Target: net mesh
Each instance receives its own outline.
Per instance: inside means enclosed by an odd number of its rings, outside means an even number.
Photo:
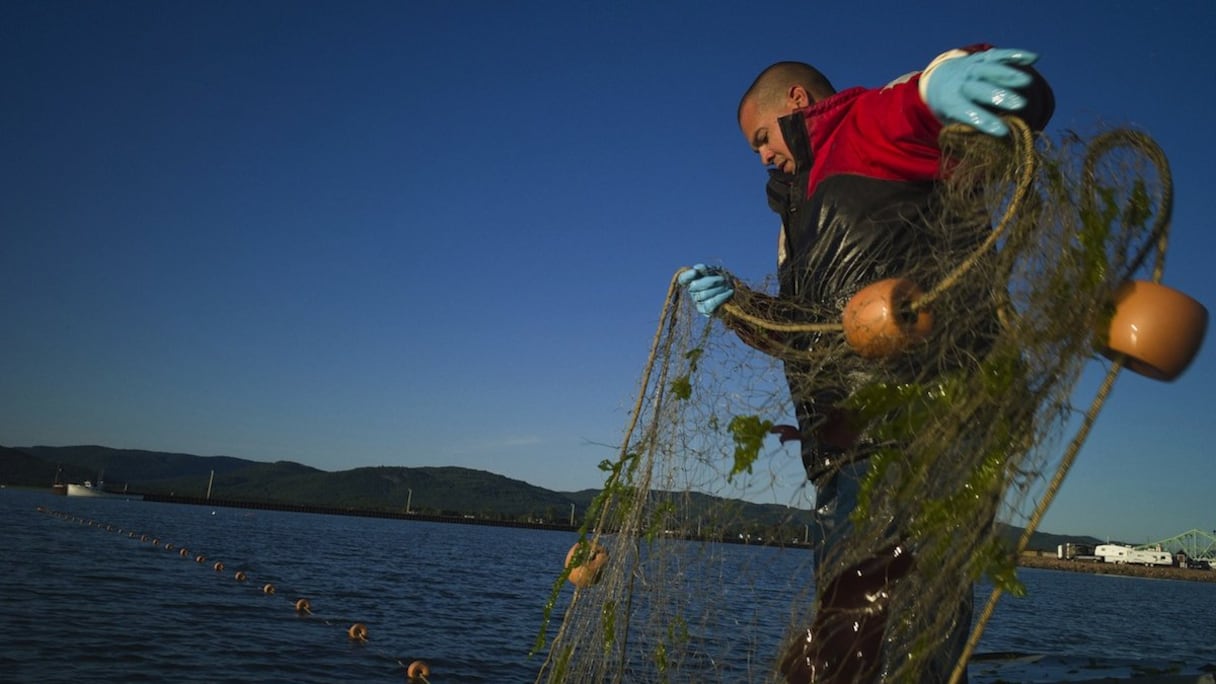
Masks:
[[[1071,401],[1078,378],[1103,344],[1117,285],[1133,277],[1161,277],[1170,202],[1168,167],[1149,137],[1123,129],[1051,140],[1015,125],[1015,134],[1003,140],[948,128],[941,142],[949,168],[927,214],[914,218],[925,246],[899,275],[919,288],[920,296],[895,294],[904,329],[931,314],[928,333],[878,358],[865,358],[843,333],[842,304],[795,310],[766,296],[775,279],[741,288],[719,316],[708,320],[693,311],[673,279],[620,454],[600,464],[606,478],[567,568],[556,581],[538,647],[546,653],[537,682],[800,681],[864,678],[897,681],[943,680],[955,663],[941,663],[947,640],[977,580],[985,577],[1000,590],[1017,593],[1016,551],[999,532],[1002,524],[1026,527],[1047,502],[1044,486],[1061,468],[1061,447],[1078,414]],[[844,445],[813,467],[816,485],[829,482],[842,469],[862,466],[856,506],[847,520],[847,543],[831,544],[815,562],[806,549],[817,534],[810,510],[818,503],[793,438],[791,391],[812,397],[830,387],[835,408],[818,422],[814,440]],[[766,545],[746,553],[724,541]],[[840,664],[860,652],[865,662]],[[582,585],[568,593],[568,578]]]

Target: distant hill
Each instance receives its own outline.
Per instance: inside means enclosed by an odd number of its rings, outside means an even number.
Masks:
[[[87,445],[59,447],[0,447],[0,481],[18,486],[49,486],[62,465],[61,481],[105,480],[108,488],[127,488],[137,492],[204,497],[210,485],[214,496],[226,499],[382,510],[404,510],[408,502],[412,511],[509,516],[569,515],[571,502],[582,507],[583,497],[573,498],[520,481],[484,471],[455,467],[369,467],[330,472],[288,461],[269,463],[224,456],[203,456]]]
[[[70,463],[61,465],[57,462],[47,460],[22,450],[4,447],[0,447],[0,483],[21,486],[31,486],[48,487],[58,479],[62,481],[78,482],[96,477],[96,471]]]
[[[75,482],[103,477],[109,488],[164,495],[205,497],[213,471],[212,496],[229,500],[318,506],[404,513],[407,503],[411,512],[444,515],[468,515],[495,520],[569,522],[572,505],[579,521],[599,491],[592,489],[570,492],[557,492],[486,471],[457,467],[367,467],[331,472],[288,461],[262,462],[224,456],[205,456],[85,445],[58,447],[0,447],[0,483],[17,486],[49,487],[58,474],[60,481]],[[731,534],[746,532],[765,535],[780,533],[783,538],[803,538],[805,528],[811,521],[810,512],[785,506],[723,499],[696,492],[683,494],[690,519],[713,522],[730,520]],[[1094,538],[1038,533],[1032,537],[1031,548],[1050,550],[1065,542],[1099,543]],[[1022,533],[1021,528],[1005,527],[1001,534],[1014,542]]]
[[[1089,536],[1084,536],[1057,534],[1036,531],[1032,534],[1029,549],[1034,549],[1048,551],[1055,553],[1057,547],[1066,543],[1075,543],[1095,545],[1106,542]],[[1010,546],[1015,545],[1019,540],[1025,528],[1002,525],[1000,531],[1002,538],[1009,542]]]
[[[219,475],[250,466],[257,462],[237,458],[222,456],[205,457],[187,454],[128,449],[118,449],[93,445],[54,447],[43,446],[19,447],[14,449],[52,464],[65,464],[82,468],[89,471],[85,479],[96,480],[102,472],[106,480],[115,483],[128,483],[147,482],[191,476],[208,476],[212,469]]]

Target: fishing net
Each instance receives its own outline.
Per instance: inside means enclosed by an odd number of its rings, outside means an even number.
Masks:
[[[619,455],[600,464],[606,481],[554,590],[537,647],[546,654],[536,681],[566,682],[945,680],[965,663],[1000,592],[1020,592],[1015,560],[1059,486],[1123,361],[1115,354],[1094,404],[1074,408],[1074,386],[1103,347],[1118,285],[1135,277],[1161,278],[1171,197],[1167,163],[1150,137],[1127,129],[1050,140],[1012,119],[1013,135],[1002,140],[950,127],[940,140],[949,169],[926,214],[911,219],[923,229],[888,295],[899,331],[867,349],[844,324],[849,318],[847,301],[805,310],[772,298],[773,280],[742,287],[713,320],[696,314],[673,278]],[[807,550],[820,534],[809,513],[847,469],[857,476],[856,504],[838,542],[821,549],[817,563]],[[972,585],[984,577],[996,588],[965,649],[945,644],[956,621],[968,620]],[[812,435],[797,434],[792,393],[819,406]],[[1002,524],[1028,529],[1019,543],[1003,541]],[[803,464],[796,439],[825,446]],[[806,465],[821,491],[817,502]]]

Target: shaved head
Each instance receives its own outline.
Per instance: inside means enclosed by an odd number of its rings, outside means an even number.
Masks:
[[[773,64],[760,73],[740,100],[737,117],[741,118],[744,105],[752,100],[763,109],[782,106],[789,96],[792,87],[798,86],[805,90],[814,103],[835,94],[835,89],[824,75],[812,66],[801,62],[784,61]]]

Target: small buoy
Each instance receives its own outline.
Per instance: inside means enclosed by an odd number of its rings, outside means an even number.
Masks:
[[[205,562],[206,560],[205,556],[201,554],[200,554],[195,557],[195,561],[200,564]]]
[[[407,669],[407,677],[411,682],[424,681],[430,676],[430,670],[429,666],[425,661],[417,660],[411,663]]]
[[[1126,366],[1129,370],[1153,379],[1169,382],[1174,380],[1184,372],[1196,355],[1203,341],[1208,321],[1208,312],[1202,304],[1180,291],[1149,281],[1131,281],[1119,286],[1114,295],[1115,313],[1111,320],[1105,354],[1111,357],[1121,354],[1126,355]]]
[[[159,546],[160,542],[159,538],[154,538],[151,540],[151,544],[155,546]]]
[[[164,546],[164,550],[168,551],[172,551],[174,547],[175,546],[171,543],[166,543]]]
[[[348,635],[351,639],[359,641],[367,641],[368,629],[363,623],[354,623],[348,630]]]
[[[311,614],[311,605],[308,599],[304,598],[300,598],[295,603],[295,608],[298,613],[305,614]]]
[[[242,582],[246,581],[247,577],[246,573],[243,571],[237,570],[234,575],[234,579],[238,582]]]
[[[578,588],[584,588],[592,585],[599,581],[602,570],[608,559],[608,552],[599,543],[579,541],[575,543],[568,552],[565,561],[564,567],[571,568],[567,579]],[[589,546],[580,564],[572,567],[576,553],[581,546]]]
[[[141,541],[146,543],[149,539],[148,535],[144,534],[146,535],[141,535],[140,540]]]
[[[135,532],[132,531],[128,533],[128,537],[130,538],[134,538],[135,536]]]
[[[263,587],[263,592],[268,595],[272,595],[275,594],[275,586],[271,583],[266,583]]]
[[[862,358],[873,359],[889,358],[901,352],[912,344],[925,338],[933,328],[933,316],[928,310],[914,311],[912,306],[924,293],[911,279],[893,278],[879,281],[865,287],[855,294],[846,305],[842,320],[846,341]]]
[[[218,572],[223,571],[224,567],[224,564],[220,561],[216,561],[214,565],[214,570]]]
[[[189,556],[189,551],[188,549],[183,547],[179,551],[179,555],[184,558]]]

